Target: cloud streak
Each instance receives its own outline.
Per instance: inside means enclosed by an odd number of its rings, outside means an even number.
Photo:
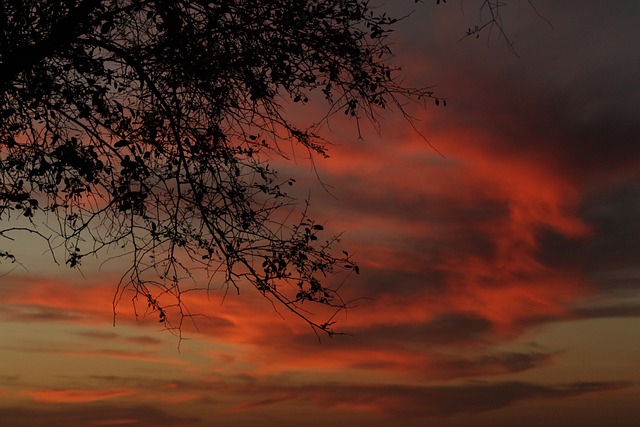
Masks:
[[[82,390],[50,389],[46,390],[36,390],[29,393],[30,397],[36,402],[41,403],[84,403],[95,402],[107,399],[126,396],[132,394],[132,390],[116,389]]]

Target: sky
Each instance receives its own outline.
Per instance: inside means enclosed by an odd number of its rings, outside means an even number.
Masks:
[[[120,304],[114,327],[112,304],[121,266],[112,263],[83,275],[55,265],[28,242],[0,242],[4,249],[23,254],[23,266],[0,265],[0,425],[11,427],[113,426],[156,427],[253,426],[257,425],[454,427],[469,426],[636,426],[640,421],[640,214],[640,54],[637,49],[639,1],[535,0],[536,12],[527,1],[511,1],[503,13],[505,28],[516,50],[516,56],[496,34],[459,40],[478,14],[472,1],[446,3],[399,1],[386,6],[398,14],[415,9],[390,38],[407,85],[430,86],[448,101],[446,107],[406,105],[415,120],[412,127],[398,112],[388,111],[380,120],[380,131],[365,124],[361,141],[354,124],[336,119],[324,132],[333,143],[327,160],[316,159],[314,171],[303,159],[282,168],[297,176],[300,193],[310,195],[312,212],[329,230],[344,230],[342,242],[360,264],[361,274],[350,278],[343,288],[343,297],[362,300],[336,320],[346,335],[320,340],[304,323],[274,311],[270,304],[249,288],[223,299],[222,293],[192,297],[189,308],[205,316],[185,328],[185,341],[162,330],[155,316],[135,316],[129,304]]]

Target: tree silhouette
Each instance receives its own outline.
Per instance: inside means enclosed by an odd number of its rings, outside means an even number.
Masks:
[[[440,101],[430,90],[400,86],[386,38],[397,20],[375,10],[364,0],[272,0],[263,2],[240,0],[1,0],[0,5],[0,219],[7,224],[0,236],[13,239],[17,233],[32,232],[43,238],[54,260],[63,251],[67,265],[77,268],[85,258],[117,248],[130,263],[117,292],[116,301],[129,289],[159,315],[159,320],[178,330],[188,312],[181,298],[185,290],[181,283],[201,268],[214,280],[232,288],[253,285],[276,305],[292,311],[317,330],[332,333],[331,320],[317,321],[301,305],[309,301],[341,310],[345,305],[327,275],[359,271],[349,254],[333,249],[338,237],[324,236],[322,224],[314,223],[285,191],[294,181],[279,177],[266,160],[284,155],[279,143],[293,141],[316,155],[325,156],[325,144],[316,132],[334,113],[375,120],[375,111],[392,104],[402,110],[402,97]],[[308,102],[314,92],[327,101],[327,114],[321,122],[298,128],[289,117],[286,105]],[[168,306],[178,311],[178,319],[167,319]],[[0,257],[14,261],[14,255],[2,250]]]

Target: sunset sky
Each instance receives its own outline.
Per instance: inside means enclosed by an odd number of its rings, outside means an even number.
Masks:
[[[634,427],[640,424],[640,72],[640,1],[534,0],[540,18],[526,0],[512,0],[503,12],[505,28],[516,49],[516,56],[496,34],[461,40],[466,28],[476,22],[478,2],[389,0],[386,7],[399,15],[415,9],[390,38],[407,86],[430,86],[448,102],[446,107],[406,105],[415,119],[414,128],[396,111],[387,111],[380,120],[380,131],[364,123],[361,141],[355,123],[336,118],[323,133],[333,143],[329,159],[314,159],[316,170],[303,158],[280,167],[283,175],[293,174],[301,197],[310,195],[312,215],[331,231],[344,231],[342,242],[360,264],[361,275],[350,277],[342,289],[345,299],[365,297],[338,318],[337,328],[350,334],[319,340],[310,328],[295,318],[283,317],[256,291],[245,287],[239,295],[220,292],[191,297],[190,310],[207,315],[186,328],[183,342],[161,328],[155,315],[135,317],[127,300],[120,304],[114,328],[112,300],[124,266],[112,261],[99,269],[88,264],[83,274],[54,264],[41,246],[28,246],[34,242],[0,240],[0,248],[22,255],[22,266],[0,263],[0,425],[10,427],[124,426],[142,427],[355,426],[458,427],[510,426],[529,427]]]

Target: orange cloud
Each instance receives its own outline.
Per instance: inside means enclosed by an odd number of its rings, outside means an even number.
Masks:
[[[6,278],[16,285],[4,291],[0,298],[6,304],[21,307],[14,315],[21,316],[26,320],[31,317],[35,320],[46,320],[47,316],[56,314],[63,320],[67,319],[93,323],[99,319],[103,320],[113,316],[112,303],[116,288],[115,282],[89,282],[82,279],[75,281],[39,277],[35,275],[30,277],[16,275]],[[55,309],[54,311],[46,309]]]
[[[186,361],[179,358],[165,358],[154,355],[148,352],[139,352],[116,350],[107,349],[109,350],[82,351],[62,350],[38,350],[41,351],[45,351],[49,353],[61,354],[70,356],[79,357],[106,358],[110,358],[128,360],[135,360],[153,363],[177,365],[187,365]]]
[[[579,270],[557,270],[541,261],[544,233],[553,233],[565,239],[588,239],[592,237],[591,227],[577,215],[582,194],[573,174],[556,161],[552,161],[553,153],[514,150],[506,132],[495,132],[491,128],[470,126],[467,130],[451,128],[434,136],[447,158],[441,159],[417,137],[394,143],[394,149],[378,155],[381,150],[376,141],[362,153],[362,147],[338,147],[338,160],[328,160],[331,180],[345,185],[336,191],[345,200],[332,203],[328,211],[331,218],[360,241],[356,251],[364,271],[371,270],[370,281],[378,271],[394,271],[397,285],[390,280],[386,289],[374,288],[374,296],[365,282],[357,287],[377,299],[368,313],[359,310],[350,324],[362,325],[427,321],[440,313],[452,311],[475,312],[492,321],[502,331],[520,332],[524,320],[567,316],[567,304],[590,294],[591,289]],[[398,285],[412,276],[425,277],[422,283],[415,282],[410,288]],[[546,140],[544,146],[554,146]]]
[[[29,394],[34,401],[41,403],[84,403],[100,401],[113,398],[125,396],[133,394],[133,390],[122,389],[81,390],[59,389],[49,389],[47,390],[38,390],[29,392]]]

